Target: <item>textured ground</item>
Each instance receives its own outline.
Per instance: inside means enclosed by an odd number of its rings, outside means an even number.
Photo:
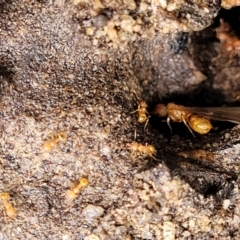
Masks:
[[[151,106],[160,101],[178,101],[183,104],[209,106],[226,103],[237,104],[240,84],[238,54],[231,57],[222,54],[221,45],[214,34],[215,24],[210,27],[220,8],[220,3],[213,1],[209,4],[196,1],[166,3],[165,1],[96,1],[90,4],[86,1],[8,1],[0,0],[0,151],[0,192],[9,192],[10,202],[17,212],[16,218],[9,219],[2,199],[0,206],[0,239],[60,239],[65,240],[96,239],[238,239],[240,215],[239,179],[240,126],[213,122],[215,128],[211,133],[194,139],[182,123],[172,125],[173,131],[172,136],[165,122],[152,117],[144,132],[144,124],[137,123],[137,113],[132,113],[137,107],[139,98],[144,99]],[[127,145],[134,141],[151,144],[157,148],[156,160],[149,156],[132,154]],[[198,149],[214,152],[214,160],[178,156],[179,152]],[[68,192],[81,177],[87,178],[90,184],[79,192],[77,198],[70,202],[66,200]],[[56,142],[50,152],[43,148],[54,134],[66,132],[67,140]]]

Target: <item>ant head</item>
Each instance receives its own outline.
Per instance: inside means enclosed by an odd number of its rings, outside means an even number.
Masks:
[[[151,145],[150,146],[149,144],[148,149],[149,154],[155,154],[156,152],[155,147]]]
[[[0,193],[0,197],[3,201],[4,200],[8,201],[9,199],[9,194],[5,192],[1,192],[3,193]]]
[[[168,112],[166,106],[163,104],[157,104],[153,112],[152,113],[161,116],[159,117],[163,117],[167,116]]]
[[[139,102],[140,109],[141,108],[147,108],[148,106],[146,102],[142,100]]]
[[[60,132],[57,136],[59,141],[65,141],[67,138],[67,136],[66,132]]]

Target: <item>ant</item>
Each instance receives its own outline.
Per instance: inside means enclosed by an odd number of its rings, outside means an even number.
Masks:
[[[5,206],[5,211],[8,217],[13,218],[16,216],[16,210],[14,208],[9,202],[10,197],[8,193],[4,192],[0,193],[0,198],[3,202],[4,208]]]
[[[69,202],[73,201],[76,197],[77,198],[78,195],[83,188],[87,187],[89,183],[87,178],[80,178],[78,184],[74,186],[71,190],[67,191],[66,198],[67,201]]]
[[[156,159],[153,155],[157,154],[156,153],[156,150],[154,146],[152,145],[148,145],[147,143],[144,145],[140,143],[134,142],[133,142],[129,144],[128,149],[132,150],[132,153],[135,154],[135,153],[138,154],[144,154],[149,156],[155,159]]]

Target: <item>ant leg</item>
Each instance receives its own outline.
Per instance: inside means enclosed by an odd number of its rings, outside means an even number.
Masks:
[[[157,161],[157,160],[151,153],[150,157]]]
[[[168,116],[167,121],[167,123],[169,127],[170,131],[171,135],[172,133],[172,128],[170,124],[170,118]]]
[[[145,133],[145,129],[149,121],[149,117],[148,116],[145,124],[144,127],[144,131]]]
[[[131,112],[129,113],[132,114],[139,111],[139,109],[136,110]]]
[[[193,132],[185,120],[183,118],[183,121],[185,125],[189,130],[193,136],[195,138],[196,138]]]

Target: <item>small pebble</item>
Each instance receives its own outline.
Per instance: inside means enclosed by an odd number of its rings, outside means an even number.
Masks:
[[[85,218],[90,220],[96,218],[100,217],[103,214],[104,210],[102,207],[93,205],[91,204],[88,205],[88,206],[84,208],[82,213],[85,217]]]

